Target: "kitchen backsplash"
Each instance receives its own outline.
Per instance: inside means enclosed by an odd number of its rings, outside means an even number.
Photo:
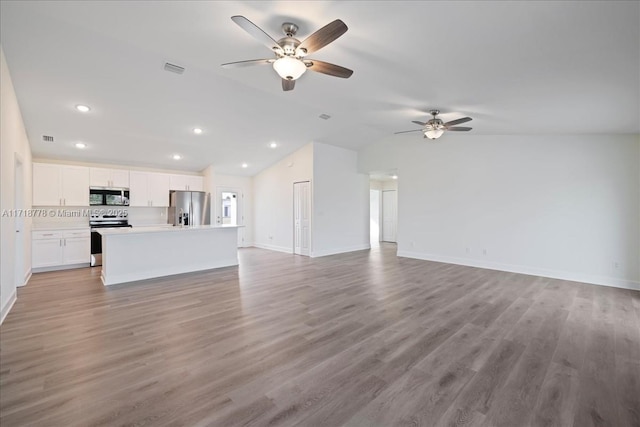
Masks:
[[[154,225],[167,223],[167,207],[92,207],[90,208],[84,207],[40,206],[34,209],[33,220],[33,228],[54,228],[58,227],[63,228],[89,225],[89,214],[95,210],[103,209],[118,211],[122,209],[128,212],[129,223],[135,227],[137,225]]]
[[[137,225],[148,225],[167,224],[167,212],[168,208],[164,207],[128,207],[128,213],[129,223],[135,227]]]

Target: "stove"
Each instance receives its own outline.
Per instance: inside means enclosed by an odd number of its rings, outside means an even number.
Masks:
[[[125,211],[113,215],[103,214],[94,214],[90,215],[89,223],[91,230],[91,266],[102,266],[102,236],[97,231],[97,229],[116,228],[131,227],[128,222],[128,213]]]
[[[112,215],[102,214],[92,214],[90,217],[89,224],[92,229],[97,228],[107,228],[114,227],[112,228],[123,227],[131,227],[128,223],[128,213],[126,212],[116,214]]]

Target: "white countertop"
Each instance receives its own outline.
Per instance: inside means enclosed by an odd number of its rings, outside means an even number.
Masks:
[[[62,225],[45,224],[36,226],[36,225],[32,226],[32,231],[55,231],[62,230],[60,231],[69,230],[89,230],[91,226],[87,225],[74,225],[68,226]]]
[[[233,229],[245,226],[233,226],[225,225],[221,226],[217,225],[207,225],[183,227],[177,226],[161,225],[163,226],[143,226],[128,228],[125,227],[121,228],[112,228],[96,229],[97,232],[102,235],[120,235],[127,234],[125,235],[164,232],[190,232],[223,229]]]

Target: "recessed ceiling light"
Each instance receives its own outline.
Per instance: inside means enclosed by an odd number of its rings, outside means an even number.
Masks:
[[[277,143],[273,142],[271,143],[270,144],[270,148],[276,148],[278,146]]]
[[[80,142],[75,144],[75,147],[79,149],[83,149],[86,148],[86,144]]]
[[[76,109],[81,112],[85,112],[85,113],[90,111],[91,110],[90,107],[89,107],[85,105],[76,105]]]
[[[171,157],[175,160],[179,160],[183,157],[182,156],[178,154],[175,154]]]
[[[203,132],[204,131],[200,128],[194,128],[193,131],[195,134],[202,134]]]
[[[248,166],[248,164],[247,163],[243,163],[241,166],[243,167],[241,168],[247,168]]]
[[[396,175],[392,175],[392,177],[391,178],[395,180],[399,179],[398,178],[398,176]]]

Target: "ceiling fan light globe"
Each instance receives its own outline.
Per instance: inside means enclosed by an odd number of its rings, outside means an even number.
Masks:
[[[278,59],[273,63],[273,67],[280,77],[284,79],[291,80],[295,80],[299,78],[305,72],[307,68],[305,64],[301,61],[295,58],[289,56],[285,56]]]
[[[444,132],[444,130],[442,129],[434,128],[436,129],[431,129],[426,131],[425,134],[426,137],[433,140],[438,139]]]

